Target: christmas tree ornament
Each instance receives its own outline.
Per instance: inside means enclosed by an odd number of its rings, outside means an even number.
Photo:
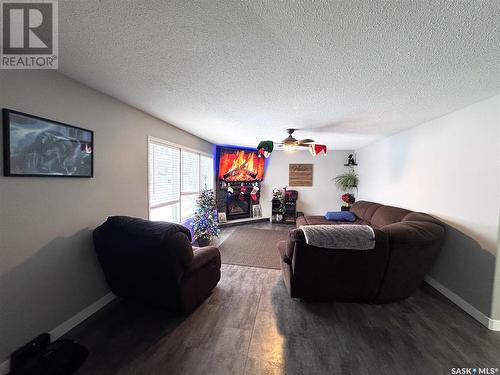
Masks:
[[[259,157],[263,156],[266,158],[268,158],[272,152],[274,147],[274,145],[273,141],[262,141],[257,145],[258,155]]]
[[[327,152],[327,147],[326,145],[316,144],[313,144],[309,145],[309,150],[311,154],[311,155],[316,156],[322,152],[324,153],[324,156],[326,156]]]

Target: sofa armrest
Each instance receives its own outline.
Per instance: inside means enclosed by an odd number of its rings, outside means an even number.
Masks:
[[[285,241],[282,241],[278,242],[277,247],[279,256],[282,261],[288,264],[291,264],[291,259],[293,255],[293,246],[291,253],[288,249],[289,241],[283,240]]]
[[[286,263],[291,265],[293,260],[294,254],[295,245],[297,240],[305,240],[302,229],[294,229],[289,231],[288,240],[284,241],[280,241],[277,245],[279,255],[282,260]]]
[[[195,248],[193,251],[193,259],[190,265],[186,269],[186,274],[191,274],[189,273],[195,272],[204,266],[211,261],[216,260],[220,267],[220,253],[217,247],[210,246],[199,248]]]

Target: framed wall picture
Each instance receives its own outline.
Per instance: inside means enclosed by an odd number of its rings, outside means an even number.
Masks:
[[[223,212],[219,212],[218,215],[218,222],[221,223],[226,223],[227,221],[226,213]]]
[[[4,148],[4,176],[55,177],[93,177],[94,140],[93,131],[32,115],[7,109],[2,109]]]
[[[261,206],[260,204],[256,204],[252,206],[252,217],[257,218],[263,217],[262,216]]]
[[[313,164],[289,164],[289,182],[288,186],[313,186]]]

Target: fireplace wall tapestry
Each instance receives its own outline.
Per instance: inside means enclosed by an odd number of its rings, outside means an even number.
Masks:
[[[93,177],[93,132],[88,130],[35,116],[3,108],[4,164],[4,176],[36,176],[59,177]]]
[[[219,151],[219,165],[218,176],[220,181],[229,182],[254,182],[263,180],[265,162],[265,158],[258,156],[257,151],[252,151],[240,149],[222,148]]]

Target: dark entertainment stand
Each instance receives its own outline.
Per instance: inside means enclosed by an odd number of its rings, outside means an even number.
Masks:
[[[272,223],[283,224],[294,224],[296,221],[297,213],[296,204],[298,196],[298,192],[294,190],[286,190],[285,197],[283,202],[278,199],[272,199],[272,214],[271,219]],[[283,216],[282,220],[276,220],[276,214],[282,214]],[[283,211],[283,205],[284,207],[284,214]]]

